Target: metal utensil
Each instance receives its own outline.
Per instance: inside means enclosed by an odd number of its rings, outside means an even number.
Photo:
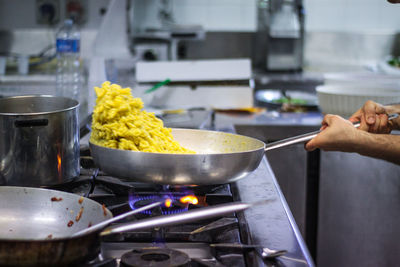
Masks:
[[[102,236],[129,231],[146,229],[151,228],[158,227],[162,227],[196,221],[216,217],[227,214],[244,210],[255,204],[253,204],[238,202],[232,202],[234,203],[223,204],[207,207],[196,209],[181,213],[169,215],[160,216],[141,220],[109,227],[104,230],[99,234]]]
[[[238,243],[219,243],[215,244],[210,244],[210,247],[221,251],[236,251],[238,252],[253,251],[260,257],[265,260],[269,260],[283,255],[287,253],[287,250],[275,250],[264,247],[260,245],[250,245]]]
[[[264,259],[272,259],[283,255],[287,253],[287,250],[275,250],[264,247],[263,247],[260,252],[258,249],[258,253],[262,252],[259,255]]]
[[[72,235],[73,237],[76,236],[84,235],[89,233],[101,230],[112,223],[115,222],[119,221],[123,219],[142,212],[159,206],[163,204],[164,202],[165,201],[161,201],[153,203],[142,207],[122,214],[112,218],[106,220],[91,226],[91,227],[82,230],[77,232]]]

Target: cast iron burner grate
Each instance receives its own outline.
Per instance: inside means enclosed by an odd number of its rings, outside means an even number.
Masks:
[[[210,219],[203,221],[162,228],[128,232],[103,238],[101,244],[101,252],[98,259],[81,265],[86,267],[151,266],[226,266],[233,267],[254,266],[247,264],[249,256],[247,252],[227,251],[218,251],[211,249],[209,244],[216,243],[241,243],[243,236],[248,243],[246,222],[238,220],[244,217],[232,214],[220,218]],[[81,175],[71,182],[51,187],[55,189],[70,192],[88,197],[106,206],[116,216],[120,214],[158,200],[168,197],[178,204],[170,208],[163,207],[155,210],[155,214],[137,214],[123,221],[139,220],[151,216],[159,216],[170,213],[180,212],[205,206],[210,206],[239,200],[238,196],[234,197],[235,184],[230,184],[190,187],[157,185],[151,184],[128,182],[108,175],[100,171],[94,164],[87,147],[82,147],[81,152]],[[183,204],[176,200],[188,193],[199,198],[199,205]]]

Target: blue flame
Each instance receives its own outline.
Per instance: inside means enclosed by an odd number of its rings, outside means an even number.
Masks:
[[[135,206],[135,205],[138,201],[153,200],[150,202],[155,202],[161,200],[159,199],[164,199],[164,200],[168,199],[168,198],[172,200],[172,205],[168,209],[165,205],[161,207],[161,213],[162,215],[175,214],[187,211],[188,209],[188,205],[182,206],[177,206],[173,204],[175,202],[179,202],[179,198],[183,196],[181,195],[166,194],[162,196],[154,195],[140,195],[132,196],[134,195],[129,195],[129,204],[131,209],[134,210],[138,208],[140,208]],[[140,213],[147,215],[152,215],[152,210],[147,210]]]

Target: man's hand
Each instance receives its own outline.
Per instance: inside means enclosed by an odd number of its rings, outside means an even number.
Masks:
[[[333,151],[352,152],[354,151],[354,147],[359,137],[360,131],[357,130],[350,121],[346,120],[339,116],[335,115],[326,115],[323,120],[322,124],[321,131],[317,136],[308,142],[305,146],[306,150],[311,151],[320,148],[327,151]]]
[[[393,128],[393,122],[388,120],[387,111],[385,107],[381,105],[370,100],[368,100],[364,105],[348,119],[352,122],[360,122],[360,126],[359,129],[365,131],[375,133],[383,134],[387,134],[391,132]]]

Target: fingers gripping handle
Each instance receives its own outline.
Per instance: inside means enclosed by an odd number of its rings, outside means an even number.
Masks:
[[[268,151],[274,149],[292,145],[295,144],[307,142],[317,136],[321,131],[322,130],[318,130],[316,131],[297,136],[288,138],[274,142],[266,144],[265,151]],[[396,114],[391,114],[389,115],[388,116],[388,120],[391,120],[396,118],[400,115]],[[360,126],[360,122],[357,122],[353,124],[356,129]]]

